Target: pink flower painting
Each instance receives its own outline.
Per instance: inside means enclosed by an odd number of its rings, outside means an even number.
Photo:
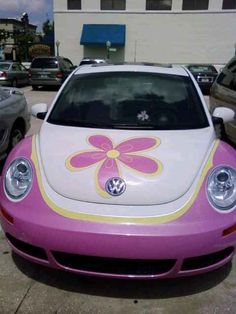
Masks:
[[[139,137],[126,140],[116,145],[112,141],[111,139],[106,136],[100,135],[93,135],[88,138],[89,144],[93,146],[94,150],[81,151],[74,154],[68,158],[66,162],[67,168],[73,171],[80,171],[96,164],[97,164],[95,175],[96,187],[100,195],[107,197],[109,196],[105,189],[106,181],[115,177],[122,177],[121,170],[121,165],[129,169],[129,171],[134,171],[140,175],[146,175],[151,176],[160,174],[162,167],[161,162],[152,157],[142,155],[140,153],[148,150],[152,150],[161,144],[159,138],[149,137]]]

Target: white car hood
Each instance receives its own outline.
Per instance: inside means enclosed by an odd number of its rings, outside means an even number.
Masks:
[[[162,204],[174,201],[181,197],[188,191],[203,165],[207,157],[214,138],[214,133],[211,127],[197,130],[163,131],[111,130],[58,126],[45,122],[42,127],[39,136],[38,149],[37,153],[40,160],[41,167],[41,171],[43,171],[48,183],[54,191],[67,198],[80,201],[109,204],[138,205],[145,205]],[[82,168],[71,167],[71,158],[85,152],[98,151],[98,148],[91,145],[91,141],[89,139],[93,136],[101,136],[110,138],[115,148],[118,143],[124,142],[132,138],[156,138],[159,144],[147,150],[140,151],[133,153],[133,155],[144,156],[150,160],[154,160],[158,165],[158,170],[155,174],[148,174],[135,170],[116,159],[120,172],[120,176],[126,182],[126,189],[122,195],[118,196],[110,196],[106,191],[102,193],[98,186],[98,175],[101,162],[94,163]],[[113,172],[110,173],[108,168],[107,178],[114,177]]]

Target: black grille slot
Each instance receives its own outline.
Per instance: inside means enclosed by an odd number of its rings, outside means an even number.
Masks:
[[[193,257],[185,259],[182,265],[181,270],[183,271],[194,270],[203,268],[211,266],[218,263],[219,262],[230,256],[233,252],[234,251],[234,247],[230,247],[220,251],[211,254],[195,257]]]
[[[6,236],[9,241],[15,248],[24,253],[33,257],[38,258],[42,260],[48,260],[46,253],[42,248],[35,246],[32,245],[17,239],[9,234],[7,232]]]
[[[144,275],[156,275],[168,272],[175,266],[176,260],[172,259],[158,260],[143,260],[131,259],[109,258],[90,256],[88,256],[73,254],[57,252],[53,252],[53,256],[60,265],[76,270],[86,271],[93,272],[110,274],[129,275],[141,276]]]

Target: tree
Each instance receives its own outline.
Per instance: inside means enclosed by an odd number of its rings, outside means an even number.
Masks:
[[[43,32],[45,36],[49,34],[47,33],[49,33],[54,30],[54,22],[50,22],[50,20],[48,19],[43,23],[42,30],[43,28]]]

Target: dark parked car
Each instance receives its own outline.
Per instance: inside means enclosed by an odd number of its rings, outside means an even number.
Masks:
[[[11,149],[24,137],[30,126],[30,115],[28,111],[28,107],[23,93],[16,89],[8,88],[4,88],[0,87],[0,160],[4,158]]]
[[[27,85],[29,82],[28,72],[26,68],[20,63],[19,62],[7,61],[2,61],[4,62],[0,62],[0,85],[5,86],[11,86],[16,87],[20,85]]]
[[[235,114],[234,120],[225,124],[225,131],[228,138],[231,143],[236,147],[236,57],[233,57],[226,65],[218,76],[211,89],[210,96],[210,111],[213,112],[216,107],[227,107],[234,110]]]
[[[35,91],[39,86],[60,86],[71,72],[76,68],[73,64],[68,58],[52,56],[43,56],[34,58],[31,64],[29,72],[30,83]]]
[[[189,64],[191,65],[187,65],[187,67],[194,77],[198,83],[203,93],[204,93],[208,94],[212,85],[216,78],[218,74],[217,70],[216,69],[213,65],[209,64]]]

